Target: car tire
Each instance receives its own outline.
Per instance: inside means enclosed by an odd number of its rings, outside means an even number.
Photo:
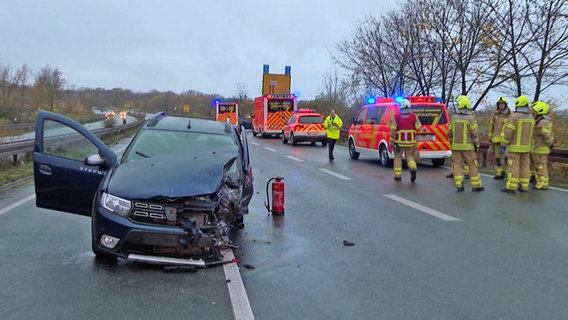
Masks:
[[[380,164],[385,167],[389,167],[392,166],[393,162],[393,160],[388,158],[388,153],[387,149],[385,145],[381,145],[379,151],[379,156]]]
[[[438,167],[444,165],[445,161],[445,158],[441,158],[439,159],[431,159],[432,163],[432,164],[434,167]]]
[[[266,138],[267,137],[266,133],[262,132],[261,131],[261,136],[262,138]]]
[[[290,141],[292,145],[297,145],[297,142],[294,138],[294,134],[295,133],[291,132],[290,137]]]
[[[350,158],[356,160],[359,158],[360,154],[360,153],[355,151],[355,148],[354,143],[352,139],[349,139],[348,147]]]
[[[283,131],[282,133],[282,140],[283,144],[287,144],[288,140],[287,138],[286,140],[286,137]]]
[[[256,137],[257,136],[257,132],[255,130],[253,125],[252,130],[253,137]]]

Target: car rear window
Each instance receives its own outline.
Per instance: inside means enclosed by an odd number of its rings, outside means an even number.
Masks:
[[[300,116],[298,122],[301,124],[321,124],[325,121],[319,116],[313,115],[315,116]]]
[[[236,146],[236,142],[232,135],[210,133],[175,131],[153,130],[145,130],[138,135],[135,141],[134,140],[131,147],[125,154],[125,161],[132,161],[137,159],[176,153],[190,153],[197,150],[212,149],[229,146]]]
[[[445,109],[441,106],[414,105],[412,105],[412,112],[417,115],[422,125],[440,125],[447,124],[448,120],[446,116],[446,112],[444,112]]]

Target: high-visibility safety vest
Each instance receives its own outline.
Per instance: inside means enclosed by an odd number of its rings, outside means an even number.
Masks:
[[[492,143],[501,143],[502,138],[501,135],[502,131],[506,124],[510,114],[510,110],[511,109],[507,108],[503,111],[499,110],[493,110],[492,116],[490,122],[490,127],[488,132],[488,136]]]
[[[474,145],[478,147],[479,146],[478,127],[474,114],[468,114],[458,113],[453,116],[448,129],[448,136],[450,140],[452,150],[461,151],[465,151],[474,150]]]
[[[523,107],[522,110],[517,110],[510,116],[502,134],[502,145],[507,147],[507,152],[516,153],[527,153],[531,151],[532,139],[535,122],[533,118],[528,112],[528,107]]]
[[[323,126],[325,130],[326,128],[326,134],[327,138],[336,140],[340,138],[340,130],[343,124],[343,123],[339,116],[336,114],[333,119],[332,119],[330,115],[328,115],[324,121]]]
[[[552,123],[547,114],[543,116],[538,116],[535,121],[535,124],[533,140],[533,145],[531,153],[536,154],[549,154],[551,145],[554,143],[554,137],[552,129]]]
[[[417,145],[416,140],[416,132],[421,126],[420,121],[416,115],[410,112],[401,112],[393,117],[390,128],[391,128],[391,143],[394,137],[394,142],[398,144],[401,147],[412,147]]]

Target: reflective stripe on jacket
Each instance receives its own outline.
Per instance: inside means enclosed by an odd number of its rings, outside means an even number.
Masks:
[[[452,150],[463,151],[474,150],[474,145],[479,147],[478,126],[475,117],[473,114],[458,113],[453,116],[448,128],[448,137],[450,140]]]
[[[501,144],[507,146],[507,151],[514,153],[526,153],[531,151],[532,138],[535,122],[532,116],[528,113],[528,108],[522,108],[527,110],[516,111],[510,116],[502,134],[502,140]]]
[[[324,121],[323,126],[325,130],[326,128],[326,135],[328,138],[336,140],[340,138],[340,130],[343,124],[343,123],[339,116],[336,114],[332,120],[330,115],[328,115]]]
[[[391,143],[396,143],[402,147],[411,147],[416,146],[416,131],[421,127],[421,123],[416,115],[410,112],[402,112],[396,115],[395,115],[391,121]]]
[[[535,121],[534,133],[533,138],[533,145],[531,153],[536,154],[550,154],[550,147],[554,141],[554,137],[552,129],[552,123],[549,117],[545,115],[546,116],[539,116]]]

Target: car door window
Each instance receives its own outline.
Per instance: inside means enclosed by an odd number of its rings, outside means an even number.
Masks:
[[[50,120],[44,120],[44,128],[42,146],[42,153],[83,162],[88,156],[98,153],[98,148],[93,143],[80,133],[65,125],[56,121]]]
[[[367,115],[365,121],[366,124],[379,124],[381,118],[384,113],[385,108],[379,107],[372,107],[368,109]]]
[[[363,123],[364,116],[366,112],[366,109],[361,109],[354,123],[355,125],[359,125]]]

